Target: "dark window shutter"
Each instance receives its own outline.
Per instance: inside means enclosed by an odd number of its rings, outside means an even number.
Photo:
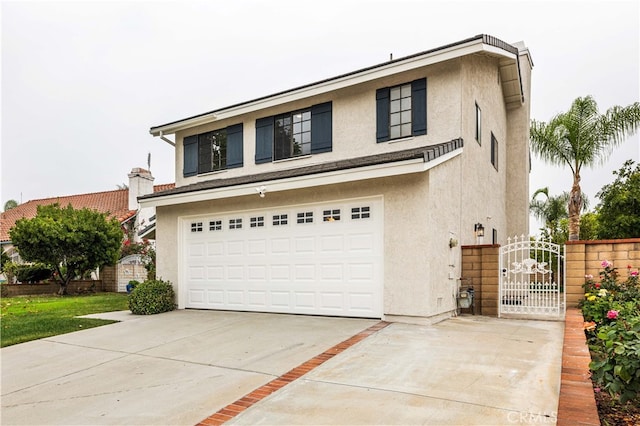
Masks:
[[[198,135],[192,135],[194,136],[185,137],[183,140],[183,155],[184,159],[183,164],[183,177],[194,176],[197,174],[198,168]]]
[[[390,95],[390,88],[384,88],[376,90],[376,133],[377,143],[390,140],[389,125],[390,103],[389,99]]]
[[[274,116],[268,117],[256,120],[256,146],[255,163],[258,164],[272,161],[274,126]]]
[[[332,102],[311,106],[311,153],[331,152],[332,148]]]
[[[227,127],[226,132],[227,130],[226,164],[227,168],[243,167],[243,123],[239,124]]]
[[[423,135],[427,133],[426,108],[426,79],[419,79],[421,80],[416,80],[411,83],[412,91],[412,135]]]

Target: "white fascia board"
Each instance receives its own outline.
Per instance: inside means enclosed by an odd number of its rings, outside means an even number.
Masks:
[[[481,52],[488,53],[514,59],[514,55],[500,48],[489,45],[483,43],[482,39],[477,39],[464,44],[454,46],[434,52],[379,66],[353,74],[297,89],[254,101],[223,109],[217,110],[207,114],[187,119],[156,128],[150,132],[154,137],[163,134],[173,134],[181,130],[249,113],[294,101],[311,97],[407,71],[422,67]]]
[[[390,163],[309,175],[281,179],[269,181],[263,181],[229,187],[218,188],[177,194],[171,194],[155,198],[139,200],[141,207],[153,207],[177,205],[181,204],[243,196],[251,196],[260,197],[255,188],[265,187],[266,198],[271,193],[276,192],[336,184],[371,179],[421,172],[426,171],[461,154],[464,148],[459,148],[426,163],[420,158]]]

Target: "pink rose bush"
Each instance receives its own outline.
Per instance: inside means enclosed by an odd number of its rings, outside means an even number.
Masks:
[[[626,278],[621,277],[611,261],[605,260],[601,262],[602,269],[597,280],[591,275],[585,275],[585,297],[580,304],[585,322],[584,327],[592,358],[590,365],[593,381],[601,391],[606,391],[622,403],[640,397],[640,290],[638,269],[629,264],[626,269]]]

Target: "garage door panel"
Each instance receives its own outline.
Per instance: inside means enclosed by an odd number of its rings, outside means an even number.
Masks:
[[[244,265],[229,265],[226,267],[227,271],[227,280],[232,281],[244,281],[244,275],[245,269]]]
[[[344,266],[342,263],[328,264],[324,263],[319,266],[320,270],[320,279],[323,281],[338,281],[342,282],[344,279]]]
[[[284,281],[288,282],[291,278],[291,265],[270,265],[270,277],[272,281]]]
[[[267,265],[250,265],[247,267],[248,273],[248,281],[255,281],[264,283],[268,280],[267,273]]]
[[[189,268],[188,275],[190,280],[193,281],[204,281],[205,277],[205,267],[201,266],[193,266]]]
[[[202,241],[198,243],[193,243],[189,245],[188,249],[188,253],[190,257],[203,257],[205,252],[205,245]]]
[[[227,298],[226,302],[229,306],[238,307],[242,307],[245,305],[244,290],[227,290],[226,294]]]
[[[215,265],[217,266],[211,266],[207,267],[207,272],[206,276],[208,281],[215,283],[223,282],[224,278],[224,267],[219,265]]]
[[[230,256],[243,256],[245,253],[245,242],[242,240],[234,240],[230,241],[227,241],[226,246],[227,250],[227,254]]]
[[[295,308],[303,310],[315,310],[316,306],[315,299],[315,293],[313,292],[296,291],[294,294]]]
[[[309,314],[375,317],[382,317],[382,221],[381,198],[354,202],[344,201],[299,207],[292,207],[246,213],[242,212],[184,220],[184,279],[186,307]],[[352,214],[352,206],[357,206],[357,214]]]
[[[344,235],[328,235],[320,237],[320,248],[322,253],[330,253],[335,254],[336,252],[340,252],[344,251]]]
[[[215,257],[223,255],[224,251],[224,244],[221,240],[216,242],[209,242],[207,245],[207,256],[211,257]]]
[[[289,291],[275,291],[270,291],[271,301],[271,306],[275,308],[284,308],[288,310],[291,306],[290,299],[290,295]]]
[[[224,290],[210,289],[207,292],[207,303],[211,306],[219,307],[223,307],[224,305]]]
[[[305,254],[311,254],[315,253],[316,249],[315,244],[315,236],[305,236],[303,237],[299,237],[295,238],[295,246],[294,244],[295,250],[294,255]]]
[[[271,244],[271,254],[276,255],[286,255],[290,254],[291,240],[290,238],[273,238],[270,240]]]
[[[248,305],[252,307],[263,308],[267,307],[267,300],[268,292],[265,290],[249,290],[248,293]]]
[[[200,304],[204,304],[205,300],[205,291],[201,289],[199,290],[195,290],[195,289],[189,291],[189,299],[191,303]]]

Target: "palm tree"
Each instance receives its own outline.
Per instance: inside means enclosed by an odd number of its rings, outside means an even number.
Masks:
[[[569,240],[579,240],[580,212],[583,204],[580,183],[582,166],[591,167],[606,160],[614,148],[636,132],[640,124],[640,101],[625,107],[613,106],[604,114],[599,113],[596,102],[591,96],[575,99],[568,112],[558,114],[547,123],[533,120],[530,131],[531,149],[540,158],[552,164],[569,166],[573,174],[573,182],[568,201],[569,229]]]
[[[567,205],[569,200],[570,194],[566,191],[557,196],[549,196],[548,186],[535,191],[530,202],[530,210],[536,219],[543,221],[545,227],[544,231],[552,242],[559,243],[563,243],[566,238],[566,231],[562,232],[562,219],[568,218]],[[588,200],[586,195],[582,194],[582,202],[581,211],[588,209]],[[545,196],[544,200],[537,199],[540,194]],[[564,237],[560,236],[564,234]]]

